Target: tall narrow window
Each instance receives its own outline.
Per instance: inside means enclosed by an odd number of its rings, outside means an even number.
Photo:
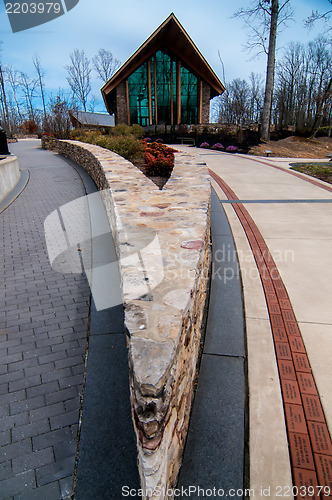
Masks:
[[[197,77],[186,68],[181,65],[181,122],[185,124],[196,124],[198,120],[198,81]]]
[[[137,69],[133,74],[129,76],[128,81],[129,104],[130,112],[130,124],[137,123],[143,126],[149,125],[149,107],[148,90],[147,67],[147,63],[145,63]]]
[[[166,54],[160,51],[158,51],[155,56],[156,58],[156,74],[157,102],[158,124],[171,124],[171,61],[170,57]]]

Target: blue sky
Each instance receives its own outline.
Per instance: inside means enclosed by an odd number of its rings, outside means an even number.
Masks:
[[[222,72],[218,54],[219,49],[225,66],[226,80],[238,77],[247,79],[251,71],[264,74],[266,63],[264,55],[255,60],[250,60],[250,55],[241,49],[246,40],[246,33],[240,21],[231,17],[238,8],[247,6],[251,0],[205,0],[162,0],[98,0],[94,2],[87,0],[80,0],[77,6],[63,16],[41,26],[13,34],[2,1],[0,0],[0,38],[2,46],[1,60],[3,64],[11,64],[17,69],[34,76],[32,58],[34,54],[38,53],[45,73],[45,83],[48,90],[54,92],[61,88],[68,88],[64,66],[69,63],[69,55],[75,48],[83,49],[91,59],[101,47],[110,50],[114,56],[124,62],[167,17],[173,11],[177,17],[217,74],[222,80]],[[299,41],[306,42],[316,37],[322,29],[321,25],[310,31],[305,29],[303,21],[314,9],[327,10],[330,5],[328,0],[290,0],[294,10],[294,19],[279,37],[279,44],[281,48],[291,41]],[[98,101],[96,111],[105,111],[100,96],[101,83],[94,74],[93,85],[93,93]]]

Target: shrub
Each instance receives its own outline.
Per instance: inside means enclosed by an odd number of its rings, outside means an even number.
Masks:
[[[148,145],[145,141],[143,142],[145,150],[144,158],[146,166],[146,174],[152,176],[158,176],[169,177],[171,173],[174,166],[174,150],[163,144],[155,142]]]
[[[127,135],[123,136],[103,136],[97,137],[94,143],[99,146],[103,147],[112,151],[116,153],[130,161],[133,161],[142,155],[143,151],[143,147],[141,141],[137,140],[133,135]]]
[[[137,124],[133,124],[131,127],[131,134],[135,136],[138,139],[142,139],[144,136],[144,128]]]
[[[209,148],[210,147],[209,143],[205,142],[204,142],[198,147],[203,148]]]
[[[85,136],[85,132],[81,129],[75,129],[70,131],[69,139],[74,140],[83,140],[81,139]]]
[[[212,149],[218,150],[222,150],[225,149],[223,145],[220,143],[215,143],[212,147]]]
[[[38,124],[33,120],[25,120],[19,127],[22,133],[30,135],[32,134],[36,134],[38,132],[39,128]]]
[[[133,136],[138,139],[139,139],[143,138],[144,134],[144,130],[140,125],[136,124],[135,124],[131,126],[124,124],[119,124],[109,129],[109,134],[112,136]]]
[[[237,146],[236,146],[231,145],[227,147],[226,150],[227,152],[234,153],[237,151],[238,151],[238,150]]]
[[[155,142],[158,143],[163,143],[164,142],[163,139],[159,138],[158,139],[157,138]]]
[[[71,132],[71,138],[103,147],[110,150],[131,161],[133,161],[138,158],[142,157],[144,149],[141,141],[139,141],[133,134],[119,135],[104,135],[99,131],[87,131],[77,130]]]

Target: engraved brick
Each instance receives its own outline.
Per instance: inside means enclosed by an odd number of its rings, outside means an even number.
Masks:
[[[283,317],[285,321],[290,322],[296,322],[296,319],[294,313],[292,309],[283,309],[282,312]]]
[[[318,485],[317,476],[315,472],[310,470],[295,468],[293,470],[294,480],[294,484],[299,490],[300,495],[295,498],[299,499],[310,500],[315,500],[321,498],[317,495],[318,489]]]
[[[315,454],[316,472],[317,472],[319,484],[322,486],[326,486],[330,488],[330,494],[332,494],[332,456],[321,454]]]
[[[270,314],[270,320],[272,327],[272,328],[277,327],[281,328],[285,326],[284,325],[283,320],[281,315]]]
[[[279,303],[271,302],[267,300],[267,303],[269,311],[272,314],[279,314],[281,313],[280,308],[278,304]]]
[[[297,374],[298,382],[301,393],[309,394],[318,395],[316,386],[312,375],[308,373],[297,372]]]
[[[303,409],[301,405],[289,404],[285,404],[285,411],[288,428],[290,432],[302,433],[307,434],[308,432],[306,424],[305,417]]]
[[[291,350],[292,352],[305,353],[306,353],[305,347],[303,341],[301,337],[293,336],[294,337],[290,337],[289,341]]]
[[[278,342],[287,342],[288,340],[286,333],[286,331],[284,327],[275,327],[277,328],[273,328],[272,333],[275,341]]]
[[[277,295],[280,301],[281,298],[282,299],[288,299],[288,296],[286,291],[284,287],[280,288],[277,288],[276,291]]]
[[[267,293],[265,294],[267,303],[277,303],[278,305],[278,299],[275,293]]]
[[[297,322],[292,322],[286,321],[285,324],[286,331],[289,337],[294,335],[297,336],[301,336],[301,334]]]
[[[288,310],[292,309],[292,306],[288,298],[279,298],[279,303],[281,308],[284,309],[288,309]]]
[[[291,352],[288,343],[280,342],[276,342],[275,345],[277,359],[292,360]]]
[[[296,353],[292,353],[294,364],[296,371],[311,373],[311,369],[308,358],[306,354]]]
[[[276,290],[284,290],[285,288],[283,283],[281,279],[278,271],[276,267],[272,265],[269,265],[269,268],[273,282],[274,285]]]
[[[262,281],[264,289],[266,293],[275,293],[275,291],[271,280],[268,276],[264,276],[263,278],[262,276]]]
[[[313,421],[324,422],[325,422],[325,418],[324,415],[320,401],[319,396],[315,395],[311,395],[303,394],[302,397],[303,401],[303,405],[307,420]]]
[[[301,404],[301,400],[300,393],[298,385],[296,381],[288,380],[281,380],[282,391],[285,404],[286,403]]]
[[[293,466],[294,467],[306,469],[315,470],[313,456],[310,444],[309,435],[304,434],[289,432],[289,443]]]
[[[278,360],[279,374],[281,379],[292,380],[296,380],[296,376],[294,366],[292,361],[286,360]]]
[[[332,455],[332,445],[331,440],[328,429],[325,423],[314,422],[310,421],[312,422],[308,422],[308,427],[314,453],[329,455]]]

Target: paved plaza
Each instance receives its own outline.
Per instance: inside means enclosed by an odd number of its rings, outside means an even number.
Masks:
[[[211,211],[213,264],[206,337],[201,360],[201,368],[179,483],[184,488],[191,484],[207,488],[239,489],[251,486],[258,498],[262,489],[270,488],[272,499],[296,484],[332,486],[332,448],[330,434],[332,423],[331,365],[332,339],[332,269],[330,263],[332,236],[332,186],[289,170],[289,160],[228,154],[180,146],[184,150],[198,153],[210,169],[212,186]],[[66,256],[51,268],[44,233],[44,221],[55,209],[94,190],[88,179],[68,161],[42,149],[38,140],[23,140],[10,145],[11,152],[17,156],[27,184],[19,196],[1,213],[0,380],[0,500],[34,499],[63,500],[71,497],[74,476],[77,480],[76,500],[121,498],[120,489],[125,482],[138,489],[135,442],[130,416],[125,339],[121,305],[98,313],[94,307],[85,273],[66,269]],[[82,408],[81,446],[77,462],[78,424]],[[88,364],[84,371],[89,328],[90,332]],[[86,391],[82,402],[83,385]]]

